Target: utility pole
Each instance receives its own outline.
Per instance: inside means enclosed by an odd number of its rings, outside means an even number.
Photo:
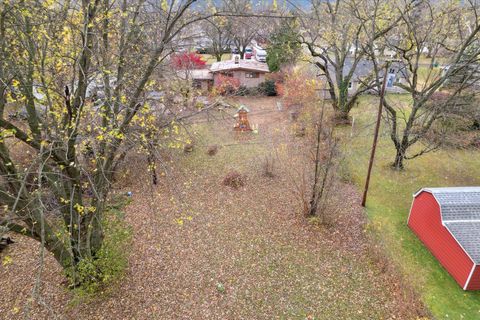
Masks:
[[[380,126],[381,122],[381,118],[383,107],[385,92],[388,72],[389,70],[390,63],[388,60],[385,67],[385,72],[381,89],[380,96],[380,100],[379,107],[376,124],[374,134],[373,144],[372,146],[371,153],[369,161],[368,171],[366,179],[362,201],[362,206],[365,207],[366,201],[370,180],[375,154]]]

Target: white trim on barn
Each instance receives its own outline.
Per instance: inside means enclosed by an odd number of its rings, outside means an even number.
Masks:
[[[423,191],[426,191],[431,193],[438,192],[446,193],[457,192],[465,192],[480,191],[480,187],[473,186],[470,186],[466,187],[436,187],[432,188],[430,187],[426,187],[422,188],[415,193],[418,194]]]
[[[463,290],[467,290],[467,288],[471,280],[471,278],[477,265],[474,263],[472,267],[472,270],[471,270],[466,282],[463,288]]]
[[[409,224],[412,211],[414,202],[413,200],[410,207],[409,214],[407,220],[407,225]],[[413,197],[413,198],[417,198],[416,197],[417,194],[414,194]]]
[[[445,223],[454,222],[480,222],[480,219],[474,219],[470,220],[446,220],[444,223],[442,220],[442,223],[445,227]]]

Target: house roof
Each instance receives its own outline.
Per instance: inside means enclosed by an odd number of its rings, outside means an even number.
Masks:
[[[374,66],[372,61],[368,59],[361,59],[357,64],[353,73],[352,80],[357,81],[365,78],[372,75]],[[408,74],[405,65],[400,62],[396,61],[392,61],[390,65],[390,69],[394,69],[398,76],[403,78],[407,78]],[[354,63],[354,59],[349,57],[345,59],[343,71],[344,76],[348,74],[352,68]],[[335,69],[330,63],[328,66],[330,74],[335,78]],[[380,61],[377,63],[380,68],[384,63],[385,61]],[[383,69],[379,71],[381,77],[383,74]]]
[[[240,70],[244,70],[258,72],[268,73],[269,71],[268,65],[266,63],[262,63],[252,59],[250,60],[244,60],[240,59],[237,64],[234,60],[230,60],[218,62],[213,63],[210,69],[210,71],[214,73],[217,72],[227,71]]]
[[[431,193],[439,204],[442,223],[470,257],[475,264],[480,264],[480,187],[452,187],[450,188],[423,188],[414,195],[415,197],[422,192],[426,192]]]
[[[195,69],[190,71],[191,73],[192,79],[199,80],[212,80],[213,78],[213,76],[209,69]]]
[[[181,70],[177,71],[177,75],[180,77],[184,79],[190,78],[194,80],[213,80],[213,75],[210,71],[209,69],[194,69],[190,70]]]
[[[360,60],[362,61],[359,61],[354,71],[354,75],[353,78],[363,78],[368,76],[372,73],[373,69],[373,65],[372,61],[364,59]],[[344,65],[344,69],[343,70],[344,74],[348,74],[350,71],[353,65],[353,59],[349,58],[347,58]],[[332,70],[330,71],[334,71],[332,66]],[[335,74],[334,72],[331,74]]]

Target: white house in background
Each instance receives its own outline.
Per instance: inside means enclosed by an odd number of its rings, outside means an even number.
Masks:
[[[364,83],[370,83],[374,80],[373,69],[373,64],[371,60],[363,59],[357,64],[351,80],[348,85],[348,91],[349,95],[353,95],[361,88]],[[392,93],[403,93],[406,91],[398,86],[400,84],[406,84],[408,77],[407,69],[400,62],[393,62],[389,68],[387,76],[386,91]],[[345,75],[350,72],[354,60],[351,58],[346,58],[343,74]],[[335,81],[335,70],[330,65],[330,73],[333,77],[332,81]],[[372,90],[366,90],[366,93],[374,91]],[[382,65],[382,61],[377,64]],[[380,76],[382,78],[383,71]]]
[[[356,54],[357,50],[357,46],[355,45],[351,45],[349,48],[349,55],[353,56],[354,55]]]
[[[407,85],[407,82],[409,75],[407,67],[402,63],[397,61],[393,61],[390,66],[387,74],[386,91],[393,93],[405,93],[406,91],[398,85]]]
[[[386,87],[386,91],[392,93],[403,93],[406,91],[400,87],[399,88],[399,84],[406,84],[408,78],[408,74],[407,70],[405,66],[399,62],[392,62],[388,69]],[[351,81],[348,86],[350,95],[354,93],[362,87],[362,83],[373,80],[373,64],[371,60],[361,60],[355,70]],[[344,74],[349,72],[352,66],[352,60],[345,64]],[[379,76],[383,79],[384,71],[381,71]],[[379,66],[383,64],[382,62],[379,62]]]
[[[387,47],[383,51],[383,56],[385,57],[392,58],[396,57],[397,53],[397,52]]]

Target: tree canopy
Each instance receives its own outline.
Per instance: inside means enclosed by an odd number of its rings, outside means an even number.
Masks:
[[[267,48],[267,63],[271,72],[278,71],[283,66],[295,63],[301,54],[301,46],[299,39],[298,22],[294,19],[286,19],[281,21],[279,28],[270,35],[270,42]]]

